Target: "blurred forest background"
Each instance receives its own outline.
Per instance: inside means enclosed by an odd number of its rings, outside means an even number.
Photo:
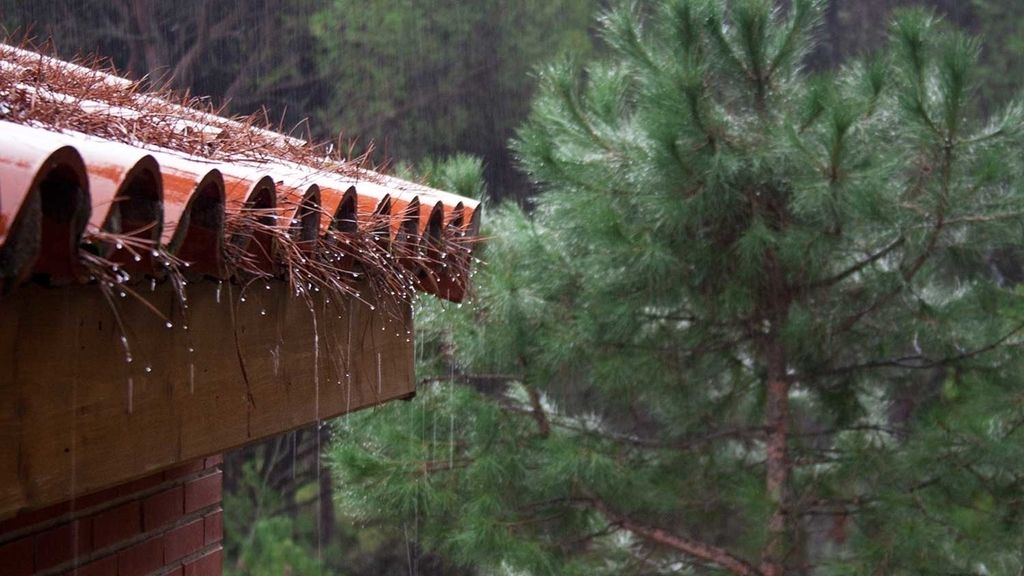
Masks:
[[[410,164],[463,152],[483,158],[488,187],[496,198],[526,199],[531,193],[527,180],[517,169],[507,145],[517,125],[525,118],[536,81],[532,73],[537,66],[565,52],[580,60],[601,47],[593,31],[594,16],[608,4],[600,0],[481,0],[467,3],[454,0],[357,2],[350,0],[246,0],[237,2],[134,0],[0,0],[0,22],[9,36],[52,42],[52,50],[62,58],[88,53],[108,58],[120,72],[211,99],[236,115],[265,111],[270,121],[284,129],[322,141],[338,140],[360,152],[370,142],[376,143],[378,159]],[[993,105],[1003,101],[1024,69],[1024,16],[1015,0],[832,0],[828,2],[823,39],[807,65],[816,69],[828,68],[876,48],[884,38],[890,11],[901,6],[930,6],[963,30],[983,37],[984,99]]]
[[[533,70],[561,53],[580,58],[605,50],[594,31],[594,15],[607,6],[600,0],[373,0],[240,0],[232,3],[203,0],[0,0],[0,22],[13,42],[27,37],[63,58],[94,54],[107,58],[121,73],[209,98],[230,114],[265,113],[270,122],[303,138],[331,141],[360,153],[373,141],[378,161],[397,166],[420,166],[416,173],[437,180],[435,160],[463,153],[481,158],[490,202],[509,200],[528,206],[533,191],[507,145],[528,114],[536,82]],[[405,573],[414,555],[418,574],[456,574],[465,570],[415,548],[417,542],[401,527],[346,518],[334,505],[332,478],[320,464],[314,447],[330,441],[330,427],[300,431],[237,451],[225,461],[225,504],[228,574],[282,574],[286,565],[293,574],[326,573],[365,575]],[[1006,102],[1024,74],[1024,13],[1018,0],[832,0],[827,4],[821,41],[805,63],[812,69],[831,68],[877,47],[885,37],[890,11],[902,5],[927,6],[983,41],[980,71],[982,112]]]

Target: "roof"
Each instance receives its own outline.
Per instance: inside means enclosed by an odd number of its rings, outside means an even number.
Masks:
[[[329,149],[262,128],[254,117],[231,119],[220,116],[201,100],[143,91],[140,84],[108,73],[11,46],[0,45],[0,292],[7,293],[29,279],[54,284],[99,282],[126,283],[169,277],[233,279],[286,278],[300,291],[322,287],[357,295],[353,284],[360,278],[400,299],[418,290],[458,302],[465,296],[472,249],[480,225],[479,202],[378,173],[332,154]]]

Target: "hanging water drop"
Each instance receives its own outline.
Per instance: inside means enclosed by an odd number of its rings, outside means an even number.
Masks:
[[[168,320],[165,324],[165,327],[169,329],[173,328],[173,323],[169,321]]]

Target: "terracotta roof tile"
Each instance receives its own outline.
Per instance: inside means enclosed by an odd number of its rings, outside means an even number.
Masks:
[[[137,280],[143,276],[161,278],[170,266],[187,266],[187,275],[224,279],[289,274],[336,275],[342,285],[358,275],[372,276],[401,293],[410,287],[456,301],[464,298],[472,248],[479,226],[478,202],[380,174],[325,154],[323,149],[257,126],[253,119],[229,120],[197,107],[194,99],[178,105],[168,94],[147,94],[129,80],[13,47],[0,45],[0,290],[7,292],[32,277],[51,283],[94,281],[98,261]]]

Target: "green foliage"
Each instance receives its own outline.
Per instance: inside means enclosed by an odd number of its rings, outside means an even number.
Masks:
[[[226,567],[225,575],[277,576],[283,574],[306,575],[320,574],[320,568],[316,558],[310,555],[307,548],[296,543],[293,539],[293,520],[285,515],[259,519],[251,528],[252,540],[238,559],[235,565]]]
[[[463,152],[488,156],[492,169],[509,169],[506,142],[514,125],[524,117],[534,85],[528,79],[530,69],[543,59],[564,50],[586,51],[590,44],[588,27],[596,1],[526,0],[477,2],[471,6],[457,0],[422,2],[395,0],[368,3],[349,0],[332,0],[314,14],[311,27],[321,49],[319,64],[335,87],[316,119],[340,127],[346,135],[375,140],[389,156],[411,161]]]
[[[292,516],[274,512],[280,510],[285,503],[285,497],[265,488],[265,478],[260,477],[255,460],[243,465],[241,477],[234,480],[241,487],[226,494],[224,500],[224,526],[230,561],[225,566],[225,573],[229,575],[276,576],[284,574],[303,575],[318,574],[321,568],[317,558],[311,553],[307,534]]]
[[[747,573],[867,574],[1017,574],[1023,565],[1021,364],[1016,349],[1024,344],[1024,300],[1007,281],[1005,247],[1021,243],[1024,108],[1015,103],[986,119],[976,116],[978,45],[924,11],[897,14],[888,46],[868,59],[812,76],[801,67],[816,34],[820,5],[808,0],[782,11],[766,0],[675,0],[619,5],[600,18],[609,53],[581,68],[563,58],[541,70],[539,94],[513,148],[542,192],[530,214],[515,206],[491,207],[473,307],[424,301],[417,307],[420,376],[430,380],[415,401],[360,415],[339,426],[331,460],[349,513],[407,524],[425,547],[488,573],[571,574]],[[772,487],[771,467],[785,469],[781,488]],[[770,441],[781,436],[787,451],[781,457]]]
[[[998,106],[1013,98],[1020,89],[1019,80],[1024,72],[1024,17],[1018,4],[1011,0],[973,0],[972,4],[977,20],[976,27],[985,45],[980,63],[980,74],[983,80],[982,89],[986,102],[991,106]]]

